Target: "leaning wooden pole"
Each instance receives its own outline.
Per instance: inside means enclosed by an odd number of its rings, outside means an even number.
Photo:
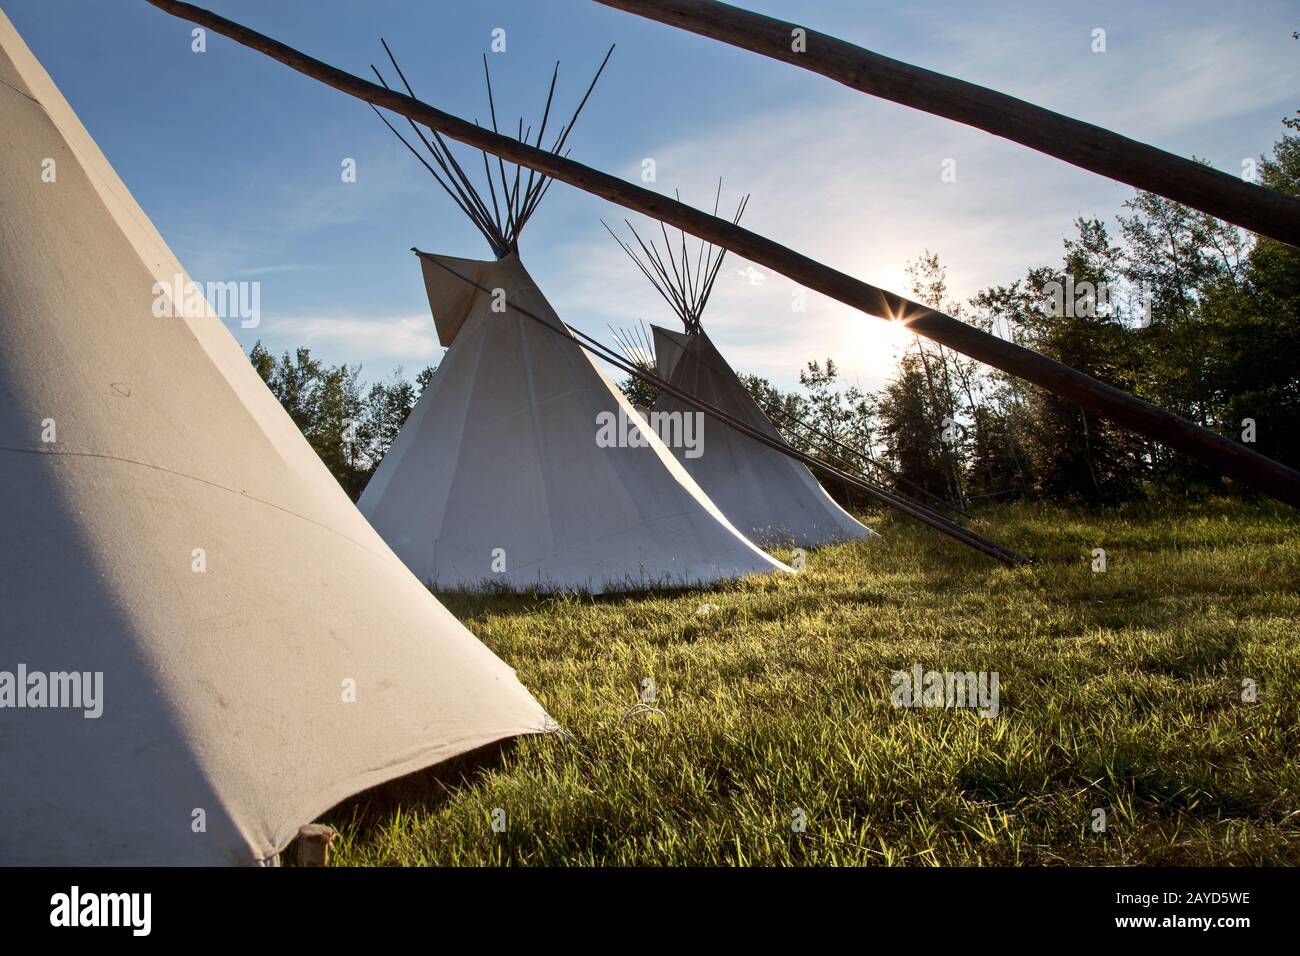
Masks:
[[[1300,473],[1196,424],[1059,363],[924,306],[840,272],[744,228],[618,178],[491,131],[405,95],[353,76],[218,15],[178,0],[149,0],[155,6],[236,40],[338,90],[417,121],[445,135],[674,226],[868,314],[902,321],[913,331],[1003,371],[1021,377],[1106,418],[1186,454],[1219,473],[1235,478],[1295,507],[1300,507]]]
[[[1168,198],[1271,238],[1300,247],[1300,200],[1107,130],[963,80],[895,60],[811,29],[712,0],[596,0],[603,4],[813,71],[862,92],[977,128],[1099,174]]]

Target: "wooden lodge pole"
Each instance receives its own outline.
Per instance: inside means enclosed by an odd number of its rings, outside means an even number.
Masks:
[[[975,359],[1033,383],[1118,424],[1182,452],[1216,472],[1237,479],[1295,507],[1300,507],[1300,473],[1203,427],[1055,361],[900,296],[840,272],[744,228],[608,174],[484,128],[415,99],[354,76],[234,22],[180,0],[148,0],[162,10],[220,33],[345,93],[407,117],[452,138],[684,230],[869,315],[902,321],[913,331]]]
[[[1300,200],[1116,133],[972,83],[898,61],[817,31],[713,0],[595,0],[603,4],[785,62],[822,75],[858,91],[983,130],[1090,171],[1173,200],[1265,236],[1300,247]]]

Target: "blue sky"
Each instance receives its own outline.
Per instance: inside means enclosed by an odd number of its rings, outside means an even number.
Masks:
[[[1132,190],[974,130],[844,89],[823,78],[583,0],[370,0],[210,0],[203,5],[358,75],[383,62],[379,36],[387,37],[420,97],[461,116],[486,118],[481,55],[489,51],[499,114],[537,121],[554,60],[561,60],[558,108],[567,116],[610,42],[618,47],[570,142],[575,159],[629,179],[638,179],[644,157],[656,160],[658,189],[710,206],[718,175],[724,178],[724,206],[750,191],[746,226],[875,284],[906,293],[905,264],[928,248],[948,266],[951,291],[962,298],[1056,257],[1075,215],[1113,217]],[[435,363],[440,352],[411,247],[487,259],[487,245],[367,106],[213,34],[203,54],[190,51],[190,26],[138,0],[0,0],[3,8],[192,275],[199,281],[260,280],[262,326],[232,330],[247,350],[258,337],[276,351],[305,344],[326,361],[362,362],[368,381]],[[884,54],[986,85],[1237,173],[1244,158],[1266,153],[1282,131],[1279,119],[1300,107],[1300,15],[1293,3],[1261,1],[1246,7],[1216,3],[869,3],[858,0],[746,0],[746,6],[843,37]],[[810,293],[805,313],[791,309],[795,287],[780,275],[743,276],[744,263],[729,257],[704,324],[733,365],[791,387],[806,360],[832,355],[850,380],[872,389],[884,383],[903,340],[896,329]],[[523,261],[569,323],[610,342],[609,329],[646,321],[673,326],[672,316],[599,224],[622,220],[621,209],[557,183],[522,237]],[[491,31],[506,29],[507,52],[490,54]],[[342,182],[342,159],[356,159],[357,183]],[[1106,52],[1090,51],[1096,27],[1106,30]],[[941,166],[955,158],[957,182],[941,182]]]

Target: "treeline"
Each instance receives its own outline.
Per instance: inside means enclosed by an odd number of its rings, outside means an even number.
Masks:
[[[1078,219],[1057,263],[1029,269],[1016,283],[984,289],[964,303],[951,300],[939,257],[927,252],[908,267],[914,299],[1073,367],[1294,466],[1300,466],[1300,250],[1270,239],[1258,239],[1208,216],[1152,194],[1140,193],[1123,205],[1117,235],[1100,219]],[[740,377],[792,445],[910,495],[941,498],[963,507],[980,500],[1036,499],[1106,504],[1154,493],[1195,494],[1235,490],[1205,468],[1052,395],[920,337],[913,339],[888,385],[872,394],[842,383],[834,360],[810,362],[801,372],[799,390],[785,391],[754,375]],[[357,499],[434,372],[428,367],[410,382],[398,371],[386,382],[363,386],[359,366],[324,366],[304,348],[275,358],[259,342],[250,354],[253,365],[350,496]],[[1300,118],[1291,118],[1271,158],[1260,158],[1258,179],[1267,187],[1300,197]],[[621,386],[636,404],[651,405],[655,396],[645,383],[631,378]],[[825,482],[834,495],[855,504],[846,488]]]
[[[964,303],[949,299],[942,263],[928,252],[909,266],[912,296],[933,307],[1123,389],[1290,465],[1300,467],[1300,250],[1273,240],[1255,238],[1216,219],[1152,194],[1138,193],[1118,216],[1118,236],[1098,219],[1078,219],[1057,264],[1030,269],[1019,282],[985,289]],[[915,496],[917,487],[961,506],[978,499],[1030,498],[1093,503],[1115,502],[1155,492],[1186,494],[1232,491],[1219,477],[1185,457],[1117,427],[1065,400],[919,337],[907,348],[891,381],[875,395],[840,387],[833,362],[808,364],[797,392],[783,393],[762,379],[745,378],[751,391],[792,443],[817,453],[815,436],[790,420],[799,419],[836,441],[825,456],[837,464],[856,456],[864,472]],[[1300,196],[1300,136],[1290,131],[1258,165],[1259,180],[1269,188]],[[1291,131],[1300,131],[1300,118],[1284,120]]]

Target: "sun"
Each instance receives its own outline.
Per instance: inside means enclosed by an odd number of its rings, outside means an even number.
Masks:
[[[844,342],[847,351],[858,364],[887,365],[892,368],[914,336],[903,322],[871,316],[855,310],[845,309],[840,317],[845,331]]]

